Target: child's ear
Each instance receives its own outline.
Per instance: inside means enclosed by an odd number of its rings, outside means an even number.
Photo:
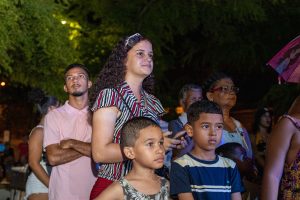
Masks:
[[[131,160],[135,158],[135,155],[132,147],[124,147],[124,151],[123,149],[124,153],[124,154],[128,159],[132,159]]]
[[[189,136],[192,137],[193,135],[193,130],[192,126],[188,123],[184,125],[184,128]]]

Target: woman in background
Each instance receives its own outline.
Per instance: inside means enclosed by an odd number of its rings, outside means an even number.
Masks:
[[[261,176],[262,175],[265,162],[265,153],[267,141],[272,129],[272,111],[269,109],[265,107],[257,109],[257,110],[255,114],[253,126],[253,135],[252,141],[254,153],[254,157]]]
[[[235,142],[240,143],[247,153],[247,157],[251,158],[253,157],[250,139],[247,131],[240,122],[231,116],[231,109],[236,105],[237,97],[237,93],[239,92],[239,88],[236,87],[231,77],[225,74],[220,72],[216,72],[209,77],[203,85],[206,92],[206,96],[208,100],[216,102],[222,109],[223,113],[224,123],[224,127],[221,140],[220,145],[228,143]]]
[[[43,144],[44,132],[43,134],[44,117],[49,111],[58,107],[59,106],[59,102],[55,97],[51,96],[45,96],[42,92],[38,91],[34,91],[30,94],[29,98],[36,104],[38,112],[41,114],[41,119],[37,126],[33,128],[29,136],[29,157],[28,161],[31,171],[32,171],[29,176],[26,183],[26,192],[25,199],[34,200],[48,200],[48,191],[50,172],[50,167],[51,166],[47,165],[46,154],[43,148]]]
[[[222,148],[222,145],[226,145],[228,147],[233,146],[237,143],[241,145],[246,152],[245,159],[242,160],[236,159],[237,165],[240,173],[245,175],[243,181],[245,186],[246,192],[242,195],[248,197],[251,199],[255,199],[259,191],[259,187],[258,183],[260,182],[258,175],[257,169],[255,165],[253,157],[253,153],[251,145],[251,141],[248,133],[244,126],[236,119],[232,117],[231,112],[232,108],[236,105],[237,97],[237,93],[239,92],[239,88],[235,86],[235,85],[231,77],[225,74],[220,72],[216,72],[209,77],[203,86],[206,92],[206,96],[208,100],[216,102],[221,108],[223,112],[224,126],[221,141],[218,148]]]

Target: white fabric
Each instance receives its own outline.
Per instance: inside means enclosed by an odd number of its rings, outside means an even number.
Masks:
[[[26,200],[31,194],[42,193],[48,193],[48,188],[37,178],[33,172],[32,171],[28,177],[26,184],[26,188],[25,192],[26,192],[24,199]],[[46,164],[42,159],[40,163],[46,172],[47,172]],[[29,135],[30,136],[35,128],[44,128],[43,125],[38,125],[34,128],[33,128]],[[43,150],[44,151],[45,151],[44,147]]]
[[[37,178],[33,172],[31,172],[27,180],[26,185],[26,194],[24,198],[26,200],[31,194],[40,193],[48,193],[48,188]],[[40,162],[42,163],[40,163],[46,172],[47,172],[46,165],[47,164],[43,161]]]

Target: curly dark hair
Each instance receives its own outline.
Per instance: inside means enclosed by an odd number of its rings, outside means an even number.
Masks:
[[[218,81],[222,79],[229,79],[234,80],[230,76],[222,72],[215,72],[209,76],[203,84],[202,86],[204,93],[205,94],[209,91],[214,88],[217,82]],[[206,97],[206,95],[204,95],[202,96]]]
[[[112,51],[103,67],[97,76],[95,81],[90,91],[89,104],[90,108],[92,107],[100,91],[106,88],[112,88],[117,86],[122,83],[125,79],[126,69],[125,63],[127,58],[127,54],[130,49],[134,46],[141,41],[146,40],[150,42],[150,40],[144,37],[138,33],[125,37],[120,40]],[[153,94],[154,90],[154,77],[152,73],[144,79],[142,87],[149,93]]]

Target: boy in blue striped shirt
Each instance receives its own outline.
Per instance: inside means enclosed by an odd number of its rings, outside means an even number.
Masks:
[[[172,163],[170,177],[170,192],[173,197],[176,197],[180,200],[198,200],[202,199],[209,200],[241,200],[241,192],[244,191],[239,172],[235,162],[229,159],[216,155],[215,150],[221,139],[223,127],[223,121],[222,110],[216,103],[206,100],[194,102],[187,111],[188,122],[185,126],[188,135],[193,138],[194,143],[194,147],[192,151],[177,159]]]

